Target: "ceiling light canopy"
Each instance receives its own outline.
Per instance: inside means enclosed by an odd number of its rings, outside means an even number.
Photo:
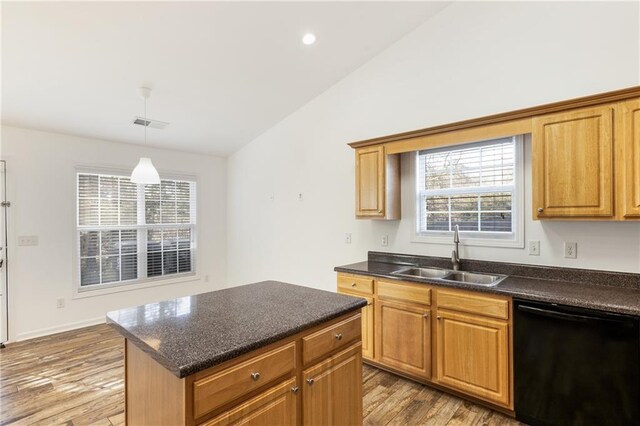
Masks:
[[[311,45],[315,43],[316,41],[316,36],[312,33],[306,33],[302,38],[302,40],[303,44],[307,45]]]

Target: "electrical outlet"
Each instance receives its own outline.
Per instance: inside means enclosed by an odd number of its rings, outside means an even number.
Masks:
[[[21,246],[37,246],[38,244],[38,236],[19,236],[18,239],[18,245]]]
[[[351,233],[345,233],[345,243],[347,244],[351,244],[352,236],[351,238]]]
[[[208,283],[210,279],[209,275],[207,274],[208,275],[204,275],[204,282]]]
[[[64,308],[65,306],[65,299],[63,298],[59,298],[61,299],[57,299],[56,303],[56,307],[59,308]]]
[[[385,247],[388,246],[388,235],[383,235],[381,238],[381,246]]]
[[[530,240],[528,243],[528,254],[532,256],[539,256],[540,254],[540,241],[536,240]]]
[[[298,193],[297,197],[298,201],[303,201],[303,195],[302,193]]]
[[[577,243],[575,242],[565,242],[564,245],[564,249],[565,253],[564,257],[567,258],[576,259],[577,257]]]

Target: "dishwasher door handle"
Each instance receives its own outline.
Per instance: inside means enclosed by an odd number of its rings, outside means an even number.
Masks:
[[[517,309],[521,311],[536,315],[577,322],[596,322],[613,323],[625,326],[633,326],[633,321],[625,320],[620,320],[584,315],[568,313],[552,310],[548,310],[525,305],[518,305]]]

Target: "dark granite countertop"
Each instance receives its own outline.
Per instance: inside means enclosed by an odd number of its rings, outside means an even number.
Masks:
[[[392,272],[408,265],[423,266],[433,266],[450,268],[450,259],[419,257],[404,255],[393,255],[370,252],[368,261],[336,267],[335,271],[383,278],[391,280],[408,281],[446,287],[513,296],[519,298],[631,315],[640,316],[640,274],[620,273],[577,269],[533,266],[492,262],[472,261],[463,261],[462,269],[468,271],[505,274],[509,276],[494,286],[490,287],[458,282],[439,281],[432,279],[391,275]]]
[[[107,315],[107,323],[113,326],[128,339],[177,376],[182,378],[239,356],[365,306],[366,300],[334,293],[275,281],[265,281],[252,284],[110,312]]]

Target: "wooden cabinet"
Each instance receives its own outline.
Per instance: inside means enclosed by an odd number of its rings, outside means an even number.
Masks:
[[[375,352],[374,349],[374,300],[373,296],[374,292],[374,288],[373,279],[366,277],[362,277],[349,274],[338,273],[338,291],[339,293],[367,299],[367,305],[361,311],[362,315],[361,322],[362,354],[364,359],[374,359]]]
[[[618,197],[618,207],[621,218],[626,219],[640,218],[640,99],[620,103],[616,109],[616,143],[617,149],[616,166],[617,178],[616,193]]]
[[[511,369],[512,344],[511,333],[512,303],[510,297],[498,295],[388,279],[375,279],[372,283],[373,294],[364,297],[373,301],[373,316],[370,320],[363,309],[363,345],[368,339],[364,322],[370,330],[374,329],[373,341],[374,351],[364,359],[368,363],[400,373],[423,383],[436,385],[443,389],[450,389],[507,410],[513,410],[513,399]],[[350,283],[358,282],[361,290],[369,287],[368,282],[373,278],[340,273],[338,277],[338,290],[343,293]]]
[[[341,426],[362,425],[362,365],[361,361],[362,351],[360,343],[358,343],[311,368],[304,371],[303,376],[302,394],[303,402],[303,424],[310,426],[323,426],[328,425]]]
[[[510,402],[509,365],[509,331],[507,322],[489,319],[478,315],[462,314],[437,309],[437,339],[436,348],[437,358],[436,381],[440,384],[499,405],[508,406]]]
[[[356,218],[366,218],[396,220],[400,218],[400,181],[399,154],[386,156],[383,145],[373,147],[363,148],[355,150],[356,160]]]
[[[419,377],[429,379],[431,378],[431,339],[430,308],[424,305],[407,303],[379,298],[376,304],[376,335],[375,339],[376,347],[376,360],[383,364]]]
[[[204,425],[208,426],[239,425],[302,425],[302,413],[305,413],[305,424],[362,424],[362,382],[361,313],[352,312],[307,329],[267,346],[182,378],[175,375],[127,339],[125,346],[126,423],[133,425]]]
[[[269,390],[264,392],[231,410],[203,424],[203,426],[255,425],[273,425],[292,426],[297,424],[296,418],[297,414],[297,390],[295,377]]]
[[[613,105],[606,105],[587,109],[580,109],[556,114],[534,117],[532,131],[532,152],[533,218],[574,217],[610,217],[614,216],[613,177]]]

